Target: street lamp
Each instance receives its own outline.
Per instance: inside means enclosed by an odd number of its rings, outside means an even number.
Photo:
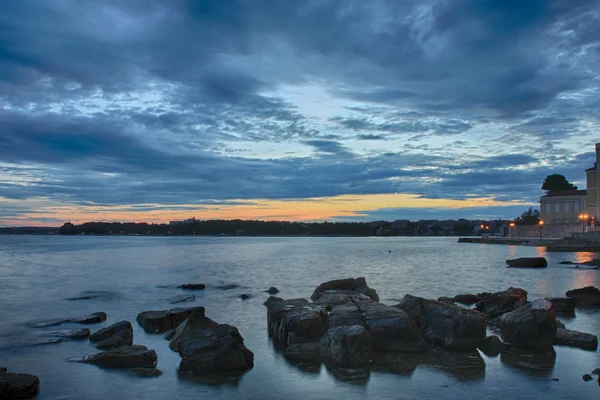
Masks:
[[[513,238],[513,234],[515,225],[515,222],[510,222],[509,224],[511,236],[511,240]]]
[[[544,238],[543,237],[543,231],[544,221],[542,220],[539,221],[540,231],[540,239]]]
[[[587,220],[589,217],[589,215],[585,214],[581,214],[580,213],[579,218],[582,222],[582,231],[584,234],[585,230],[585,224]]]

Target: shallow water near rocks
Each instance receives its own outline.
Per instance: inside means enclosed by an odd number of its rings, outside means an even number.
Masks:
[[[396,398],[479,399],[531,399],[598,398],[600,388],[596,381],[584,382],[580,377],[600,366],[599,353],[555,346],[555,352],[526,357],[508,354],[493,358],[482,355],[483,363],[476,361],[473,373],[462,374],[446,370],[430,360],[416,365],[401,359],[397,371],[380,368],[334,371],[322,364],[290,362],[275,351],[267,335],[265,301],[269,295],[263,292],[273,285],[279,289],[278,298],[309,297],[317,285],[327,280],[363,276],[385,304],[394,304],[407,293],[430,298],[464,293],[503,290],[512,285],[529,291],[529,299],[563,295],[567,290],[592,285],[600,288],[600,270],[578,270],[559,261],[586,261],[596,254],[551,253],[532,247],[456,243],[456,238],[344,238],[114,237],[0,236],[0,367],[9,367],[9,371],[36,374],[41,380],[39,399],[159,399],[196,398],[325,399]],[[176,372],[181,357],[170,350],[162,334],[146,334],[134,320],[140,311],[204,305],[209,318],[236,326],[255,355],[255,368],[242,375],[216,381],[210,378],[182,376]],[[38,344],[58,329],[89,328],[92,332],[124,319],[134,324],[134,343],[156,349],[161,377],[139,377],[125,371],[107,370],[90,365],[67,362],[71,358],[83,357],[98,352],[87,340],[64,340],[58,343]],[[577,310],[575,318],[558,317],[570,328],[600,335],[600,310]],[[41,321],[67,319],[101,311],[108,313],[107,322],[88,325],[66,324],[56,327],[35,329],[30,326]],[[505,258],[546,256],[550,267],[542,269],[510,269],[505,267]],[[186,283],[206,283],[206,290],[194,291],[195,301],[172,305],[169,298],[192,294],[176,287]],[[244,301],[238,298],[243,292],[252,297]],[[535,363],[541,358],[543,367]]]

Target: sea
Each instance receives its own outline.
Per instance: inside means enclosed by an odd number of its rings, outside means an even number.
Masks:
[[[445,237],[158,237],[124,236],[0,236],[0,368],[37,375],[41,381],[38,399],[330,399],[599,399],[600,388],[596,380],[584,382],[581,376],[600,366],[599,352],[555,346],[555,357],[548,367],[540,370],[529,368],[528,362],[516,363],[497,357],[482,356],[481,373],[464,376],[430,365],[419,365],[407,374],[376,369],[364,372],[361,379],[349,379],[323,365],[306,368],[290,361],[277,352],[267,334],[266,309],[262,303],[270,296],[264,291],[274,285],[282,298],[309,297],[317,285],[328,280],[364,276],[369,286],[376,289],[383,303],[394,305],[407,293],[428,298],[504,290],[511,286],[527,289],[530,299],[564,295],[567,290],[593,285],[600,288],[600,270],[575,268],[560,261],[582,262],[595,257],[595,253],[546,253],[545,249],[536,247],[457,243],[457,238]],[[233,379],[213,380],[191,379],[177,372],[181,356],[170,350],[162,334],[146,334],[134,320],[140,311],[204,305],[208,318],[236,326],[255,356],[255,366],[246,373]],[[152,378],[132,376],[128,371],[109,370],[68,360],[98,352],[88,341],[65,340],[59,343],[46,343],[51,331],[58,328],[32,328],[41,321],[74,317],[100,311],[108,313],[107,322],[87,326],[93,331],[122,320],[130,320],[134,327],[134,342],[156,350],[161,376]],[[575,318],[561,318],[569,329],[600,335],[600,310],[577,310]],[[550,267],[542,269],[506,269],[506,258],[546,256]],[[196,300],[172,306],[169,298],[190,293],[176,287],[186,283],[205,283],[206,290],[194,292]],[[240,294],[249,294],[250,300],[240,300]],[[67,323],[59,328],[82,326]]]

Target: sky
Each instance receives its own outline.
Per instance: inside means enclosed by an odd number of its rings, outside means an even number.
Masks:
[[[192,217],[279,220],[370,220],[471,218],[478,219],[514,218],[539,202],[544,176],[558,172],[585,189],[585,169],[594,165],[594,143],[600,141],[600,2],[585,0],[169,0],[42,1],[8,0],[0,2],[0,225],[60,225],[67,221],[136,221],[159,222]]]

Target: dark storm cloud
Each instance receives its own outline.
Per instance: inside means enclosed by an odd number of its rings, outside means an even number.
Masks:
[[[501,1],[311,1],[307,2],[231,0],[178,1],[138,0],[81,3],[56,0],[41,1],[2,1],[0,12],[0,196],[17,199],[43,197],[82,204],[176,204],[258,198],[300,198],[341,194],[418,193],[426,197],[465,198],[466,194],[494,195],[507,200],[539,197],[539,185],[546,173],[560,172],[579,181],[594,155],[565,151],[560,140],[596,136],[600,112],[598,77],[600,30],[600,15],[597,1]],[[273,143],[312,147],[315,155],[292,158],[240,157],[228,151],[238,142]],[[310,96],[295,102],[287,95],[303,85],[315,85],[344,105],[322,122],[305,111],[314,106]],[[343,140],[381,141],[400,138],[409,141],[395,151],[360,154]],[[492,124],[500,125],[503,133],[491,143],[479,136]],[[455,139],[452,152],[430,142]],[[466,135],[472,135],[475,148],[466,147]],[[501,156],[494,153],[495,146],[506,148]]]

